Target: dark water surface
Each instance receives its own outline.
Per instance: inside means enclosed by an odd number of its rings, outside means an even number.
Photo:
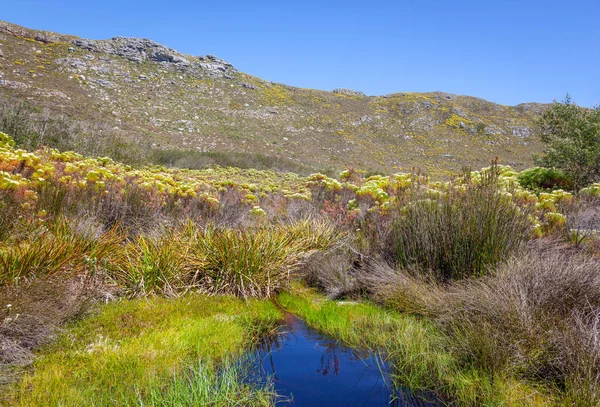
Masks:
[[[389,379],[389,366],[374,354],[361,353],[346,347],[308,327],[304,322],[291,314],[287,314],[280,330],[281,334],[273,341],[268,342],[256,355],[253,368],[254,373],[253,380],[265,381],[272,379],[277,393],[282,396],[277,405],[308,406],[388,406],[422,407],[443,406],[431,394],[421,394],[419,398],[406,390],[394,388]],[[424,396],[431,402],[423,401]]]

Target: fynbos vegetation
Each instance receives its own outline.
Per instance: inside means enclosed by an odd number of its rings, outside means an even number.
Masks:
[[[545,186],[530,169],[520,173],[496,163],[481,171],[467,172],[451,181],[432,181],[420,174],[370,175],[348,169],[336,179],[318,173],[308,176],[229,168],[185,170],[150,167],[133,168],[106,158],[87,158],[77,154],[43,148],[36,151],[18,150],[10,137],[2,133],[0,171],[2,226],[0,249],[1,306],[8,311],[2,324],[3,378],[13,382],[4,401],[34,406],[48,400],[38,392],[51,385],[56,404],[78,403],[81,397],[92,397],[101,405],[116,397],[124,404],[204,400],[210,393],[228,400],[234,392],[251,404],[270,404],[274,397],[268,388],[243,387],[244,365],[200,350],[200,366],[188,365],[178,355],[147,360],[156,375],[151,381],[132,375],[118,392],[106,375],[129,367],[123,352],[132,355],[173,328],[183,342],[171,345],[188,355],[185,332],[154,321],[145,328],[147,339],[129,321],[144,321],[146,311],[127,298],[152,298],[153,311],[165,316],[178,301],[186,301],[187,307],[223,303],[218,319],[229,322],[235,300],[225,293],[244,298],[277,298],[281,305],[305,318],[308,323],[354,346],[382,351],[395,368],[398,384],[438,391],[440,396],[467,405],[505,405],[597,405],[598,369],[593,341],[596,307],[600,306],[596,279],[596,237],[589,229],[578,229],[572,247],[570,225],[593,206],[600,189],[593,185],[576,193]],[[78,350],[67,356],[58,373],[54,358],[73,334],[78,347],[111,353],[109,365],[89,364],[84,374],[99,379],[97,386],[59,379],[80,363]],[[100,299],[118,299],[122,301],[71,328],[17,381],[39,345],[51,339],[64,322],[85,312]],[[369,299],[380,304],[346,314],[333,302],[322,305],[319,295],[291,282],[301,279],[336,298]],[[244,316],[240,326],[239,354],[275,325],[253,323]],[[165,367],[176,373],[169,385],[164,381]],[[35,320],[44,321],[46,329],[32,329]],[[119,313],[122,322],[106,331],[116,321],[111,312]],[[166,296],[181,300],[157,300]],[[56,289],[70,294],[57,296]]]
[[[442,404],[467,406],[600,406],[600,166],[600,110],[580,108],[568,99],[551,107],[529,104],[508,108],[472,98],[439,93],[390,95],[376,98],[342,88],[330,93],[270,83],[242,73],[216,56],[187,56],[149,40],[125,38],[97,41],[37,32],[0,22],[2,64],[10,64],[0,85],[0,404],[27,406],[118,406],[273,405],[279,400],[271,383],[253,382],[247,354],[276,333],[284,312],[293,312],[311,326],[355,349],[375,352],[393,368],[393,386],[433,393]],[[539,167],[525,169],[545,142],[547,150],[537,157]],[[425,169],[390,174],[418,163]],[[513,167],[498,164],[500,152]],[[486,165],[476,172],[463,165]],[[536,119],[541,140],[534,137]]]

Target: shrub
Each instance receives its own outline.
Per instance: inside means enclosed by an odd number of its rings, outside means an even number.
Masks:
[[[568,95],[561,103],[555,102],[552,107],[544,112],[539,120],[541,140],[549,146],[543,155],[537,158],[538,162],[544,166],[559,168],[569,175],[577,189],[596,181],[600,180],[600,151],[598,147],[600,140],[600,108],[588,109],[580,107],[571,101]]]
[[[388,246],[388,257],[402,267],[433,273],[436,277],[443,281],[483,275],[489,267],[495,265],[523,247],[531,233],[531,225],[525,212],[516,206],[510,195],[502,192],[494,184],[493,185],[469,186],[463,191],[456,187],[451,188],[447,193],[436,197],[421,196],[402,207],[393,225]]]
[[[39,276],[48,276],[69,268],[74,272],[87,271],[89,261],[98,264],[117,247],[118,236],[115,231],[111,231],[99,237],[75,233],[65,222],[59,222],[50,231],[46,230],[31,233],[29,237],[23,241],[0,249],[0,286],[19,283],[23,279]]]
[[[357,276],[361,286],[368,290],[373,297],[393,309],[430,318],[448,337],[445,346],[461,365],[490,374],[495,378],[512,377],[519,381],[553,389],[557,395],[556,405],[598,406],[600,401],[600,271],[600,261],[563,243],[545,238],[531,242],[525,254],[511,257],[495,271],[481,278],[456,281],[443,285],[380,262],[369,263]]]
[[[13,230],[16,225],[17,224],[22,211],[12,195],[3,191],[0,191],[0,242],[5,240],[13,235]]]
[[[437,318],[451,335],[453,348],[464,360],[495,373],[504,372],[530,380],[535,380],[564,389],[564,396],[574,402],[565,405],[597,406],[600,399],[600,353],[597,338],[598,333],[597,314],[600,307],[600,263],[592,257],[563,248],[558,244],[545,240],[538,243],[526,256],[512,259],[495,274],[478,281],[468,281],[453,286],[436,305]]]
[[[534,167],[523,171],[516,177],[522,187],[535,191],[554,190],[556,189],[571,190],[575,187],[570,177],[563,172],[554,168]]]
[[[187,257],[190,244],[180,230],[172,230],[160,237],[140,236],[128,245],[125,251],[125,255],[121,257],[114,275],[120,283],[126,287],[126,292],[132,296],[142,296],[154,294],[173,295],[183,287],[185,276],[193,266],[193,260]]]

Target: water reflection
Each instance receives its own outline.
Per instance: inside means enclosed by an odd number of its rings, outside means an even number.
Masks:
[[[391,406],[422,407],[442,406],[439,402],[425,402],[420,394],[420,398],[405,390],[393,388],[388,378],[389,367],[379,356],[366,352],[360,352],[347,348],[309,328],[299,319],[288,313],[280,330],[281,334],[265,342],[256,353],[253,369],[255,373],[253,380],[265,381],[270,379],[274,381],[275,389],[282,398],[277,405],[310,406]]]

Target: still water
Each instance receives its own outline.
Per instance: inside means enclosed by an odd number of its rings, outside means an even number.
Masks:
[[[389,379],[389,366],[378,357],[367,352],[361,353],[346,347],[310,328],[301,320],[291,314],[287,314],[275,340],[267,342],[257,353],[253,365],[253,380],[265,381],[270,379],[274,381],[275,390],[281,397],[277,406],[374,406],[437,407],[443,405],[430,394],[421,394],[417,396],[406,390],[395,388]]]

